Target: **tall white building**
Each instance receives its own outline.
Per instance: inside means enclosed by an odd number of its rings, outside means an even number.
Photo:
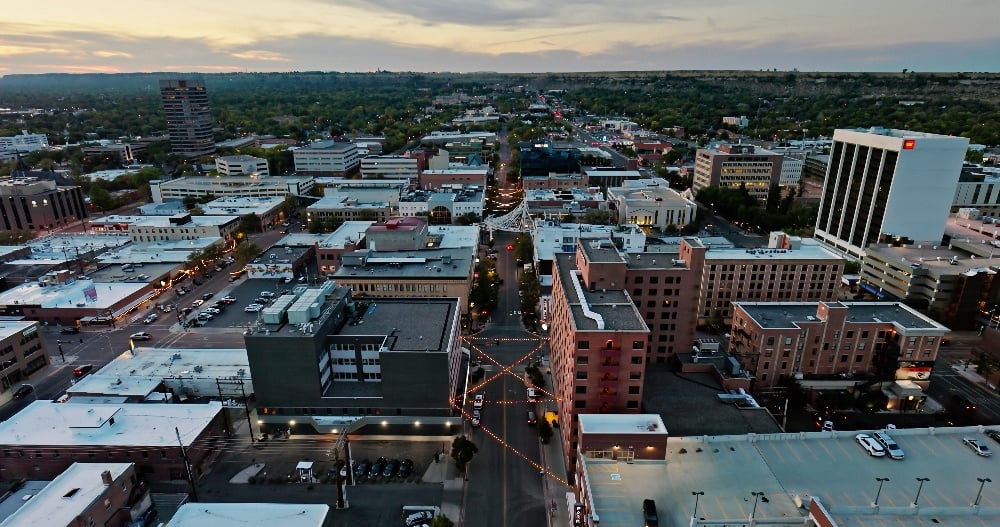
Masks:
[[[837,251],[851,258],[862,259],[866,246],[887,239],[940,243],[969,142],[966,138],[875,127],[855,130],[839,129],[835,131],[816,226],[815,237]]]
[[[419,176],[420,171],[419,166],[419,161],[417,158],[397,155],[379,155],[365,157],[361,159],[361,172],[362,178],[373,178],[406,179],[416,180]]]
[[[31,134],[25,130],[19,135],[4,137],[0,137],[0,151],[8,150],[12,151],[31,152],[47,148],[48,142],[46,134]]]
[[[306,174],[340,176],[349,176],[357,173],[360,163],[359,150],[356,144],[350,143],[340,143],[330,140],[311,143],[304,147],[292,150],[296,172]]]

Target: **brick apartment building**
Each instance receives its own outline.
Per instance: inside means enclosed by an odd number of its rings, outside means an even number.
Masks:
[[[650,331],[625,288],[626,267],[621,256],[609,241],[591,241],[577,244],[576,254],[559,254],[555,257],[550,338],[554,395],[558,402],[561,439],[567,458],[567,468],[572,471],[577,459],[578,414],[638,414],[641,405],[647,343]]]

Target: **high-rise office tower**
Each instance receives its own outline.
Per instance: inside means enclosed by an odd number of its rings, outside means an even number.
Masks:
[[[856,130],[839,129],[835,131],[814,236],[838,252],[852,259],[862,259],[869,244],[893,240],[903,243],[921,242],[935,244],[941,242],[969,140],[965,138],[876,127]]]
[[[188,158],[195,158],[216,152],[212,130],[213,122],[208,102],[208,97],[203,80],[160,80],[159,85],[173,153]]]

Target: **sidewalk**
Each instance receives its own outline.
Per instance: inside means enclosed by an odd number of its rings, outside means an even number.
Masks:
[[[576,500],[571,486],[566,482],[567,472],[562,440],[562,428],[553,427],[554,433],[548,444],[540,442],[540,449],[541,463],[547,471],[543,484],[543,490],[546,506],[549,511],[548,522],[549,527],[567,527],[571,525],[572,507]],[[558,413],[557,403],[551,399],[546,399],[540,405],[540,415],[544,417],[548,411]],[[548,368],[543,368],[544,374],[549,391],[556,392],[552,376]],[[544,355],[547,364],[550,355]]]
[[[432,459],[421,480],[426,483],[443,483],[443,489],[442,502],[440,507],[441,513],[453,521],[457,527],[462,527],[464,518],[465,477],[456,467],[454,459],[450,455],[442,454],[436,462]]]

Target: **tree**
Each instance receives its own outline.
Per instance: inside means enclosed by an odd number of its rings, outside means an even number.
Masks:
[[[464,471],[467,465],[478,451],[478,447],[464,436],[457,436],[453,442],[452,447],[451,456],[455,461],[458,469]]]
[[[18,229],[0,231],[0,246],[5,246],[20,245],[28,242],[36,238],[38,234],[34,231]]]
[[[254,213],[251,213],[241,216],[238,230],[244,233],[259,232],[263,232],[263,224],[261,218]]]
[[[434,518],[430,524],[430,527],[454,527],[454,522],[444,515],[440,514]]]
[[[261,251],[254,243],[247,241],[242,241],[235,247],[233,254],[238,265],[243,265],[260,255]]]
[[[117,200],[106,189],[101,186],[96,185],[91,188],[90,196],[92,205],[104,212],[114,209],[117,205]]]
[[[541,440],[544,444],[548,444],[554,433],[551,425],[547,419],[543,417],[537,421],[537,429],[539,436]]]

